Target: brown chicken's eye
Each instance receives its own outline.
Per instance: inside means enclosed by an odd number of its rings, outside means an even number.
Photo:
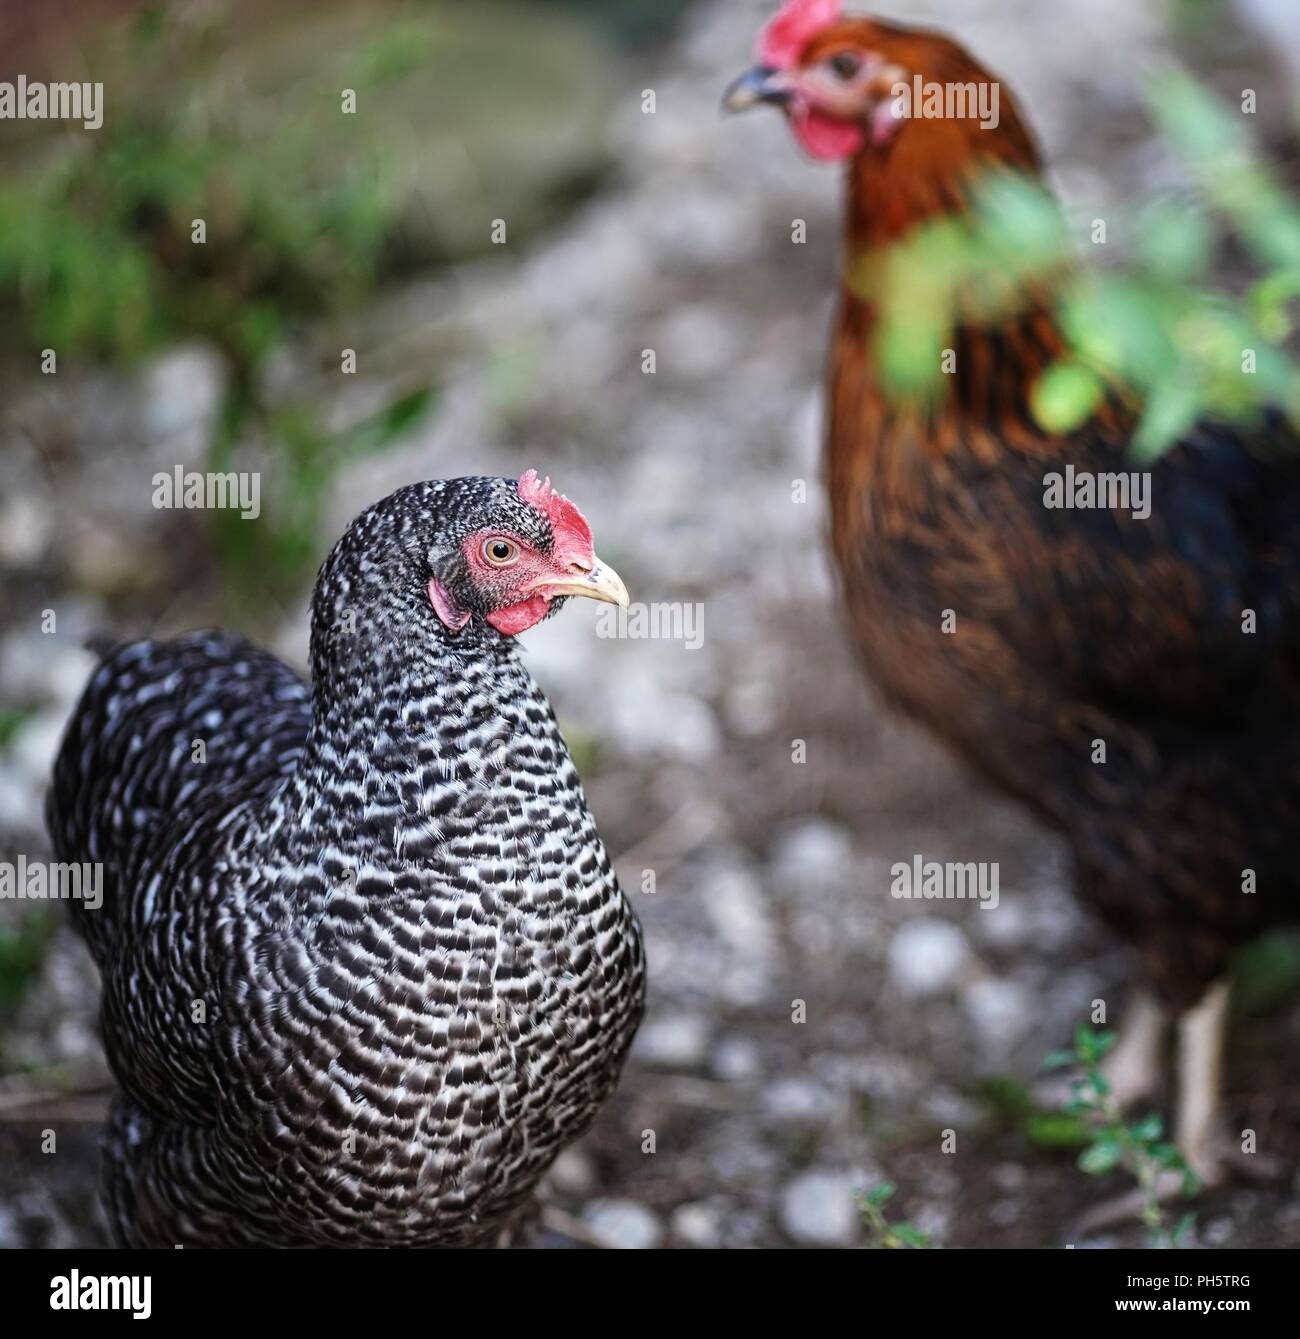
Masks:
[[[853,79],[858,73],[861,67],[861,60],[855,53],[844,51],[836,54],[829,59],[828,64],[833,73],[839,78],[846,81]]]
[[[518,553],[518,546],[504,539],[496,538],[487,540],[483,543],[482,552],[488,562],[496,566],[505,566],[514,560]]]

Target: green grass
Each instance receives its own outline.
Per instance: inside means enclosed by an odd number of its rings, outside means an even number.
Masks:
[[[0,705],[0,751],[5,750],[13,741],[22,725],[30,714],[27,710],[14,707]]]
[[[47,907],[28,912],[16,928],[0,928],[0,1015],[11,1013],[22,1001],[42,970],[48,949],[57,927],[57,916]]]

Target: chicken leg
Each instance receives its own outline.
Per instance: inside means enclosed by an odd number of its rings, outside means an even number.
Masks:
[[[1161,1076],[1161,1052],[1168,1019],[1165,1011],[1155,997],[1145,992],[1138,992],[1132,1002],[1121,1027],[1117,1043],[1102,1063],[1102,1071],[1110,1086],[1112,1096],[1122,1110],[1137,1101],[1154,1096],[1159,1088]]]
[[[1223,1159],[1227,1143],[1226,1132],[1221,1129],[1221,1099],[1230,985],[1226,979],[1214,984],[1200,1002],[1179,1018],[1177,1143],[1191,1169],[1205,1185],[1212,1186],[1223,1180]]]
[[[1214,984],[1196,1005],[1178,1019],[1177,1119],[1175,1140],[1188,1165],[1205,1188],[1223,1183],[1229,1165],[1257,1178],[1275,1175],[1279,1167],[1272,1159],[1238,1150],[1223,1124],[1222,1089],[1230,987],[1225,978]],[[1137,1191],[1100,1203],[1081,1217],[1073,1232],[1078,1236],[1139,1216],[1149,1196]],[[1180,1197],[1184,1189],[1182,1173],[1168,1170],[1160,1174],[1152,1190],[1161,1203]]]

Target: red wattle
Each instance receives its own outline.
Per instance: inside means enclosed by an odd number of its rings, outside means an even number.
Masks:
[[[517,635],[538,623],[546,615],[549,605],[547,599],[541,595],[536,595],[515,605],[494,611],[486,615],[487,621],[503,634],[512,636]]]
[[[866,136],[862,126],[830,117],[818,111],[808,111],[805,115],[792,118],[792,129],[808,154],[819,161],[838,161],[854,156],[864,147]]]

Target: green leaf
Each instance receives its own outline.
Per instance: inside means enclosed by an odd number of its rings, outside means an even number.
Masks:
[[[923,1249],[930,1247],[930,1238],[908,1223],[901,1223],[892,1226],[890,1230],[893,1236],[912,1248]]]
[[[1183,374],[1162,379],[1151,390],[1143,417],[1133,440],[1133,453],[1139,463],[1150,463],[1190,430],[1206,410],[1199,387],[1189,383]]]
[[[0,751],[4,751],[16,736],[20,727],[31,713],[25,710],[0,705]]]
[[[1164,137],[1175,146],[1214,205],[1229,217],[1262,264],[1287,267],[1300,263],[1300,212],[1277,183],[1274,172],[1259,160],[1244,130],[1239,110],[1226,107],[1183,71],[1174,70],[1152,83],[1148,91],[1149,100]]]
[[[896,1194],[896,1185],[891,1182],[882,1182],[873,1188],[865,1197],[868,1203],[877,1209],[882,1208]]]
[[[975,190],[975,210],[979,225],[979,238],[986,247],[995,246],[1019,266],[1027,268],[1044,267],[1058,260],[1065,251],[1065,235],[1059,202],[1041,183],[1027,176],[1002,171],[988,173]]]
[[[1129,1136],[1138,1143],[1146,1144],[1159,1139],[1163,1131],[1163,1120],[1158,1114],[1152,1113],[1135,1122],[1129,1126]]]
[[[431,410],[435,398],[432,386],[423,386],[400,395],[377,413],[357,424],[346,433],[348,450],[354,454],[367,454],[377,452],[389,446],[418,427]]]
[[[1025,1136],[1032,1144],[1045,1148],[1079,1148],[1089,1143],[1093,1136],[1090,1125],[1078,1117],[1081,1113],[1046,1112],[1032,1114],[1025,1120]]]
[[[1102,1175],[1112,1170],[1119,1164],[1122,1154],[1120,1146],[1112,1141],[1104,1140],[1095,1143],[1080,1154],[1077,1163],[1080,1169],[1092,1175]]]
[[[1269,339],[1277,343],[1284,341],[1291,333],[1294,323],[1288,308],[1290,303],[1300,296],[1300,270],[1283,270],[1265,276],[1251,287],[1246,296],[1247,305],[1262,333]]]
[[[1201,208],[1167,200],[1158,200],[1141,211],[1136,223],[1139,256],[1147,267],[1163,279],[1174,281],[1188,281],[1204,273],[1209,263],[1213,239],[1209,223]]]
[[[1078,361],[1057,362],[1045,371],[1033,385],[1030,400],[1031,408],[1037,423],[1052,434],[1065,434],[1077,429],[1090,418],[1100,404],[1104,391],[1103,383],[1090,368]]]
[[[890,397],[897,401],[928,401],[936,398],[944,378],[942,358],[949,326],[946,314],[932,304],[921,303],[908,312],[891,304],[879,330],[876,350],[882,383]]]
[[[1094,1065],[1101,1060],[1114,1044],[1115,1037],[1113,1033],[1096,1031],[1086,1024],[1081,1024],[1076,1028],[1074,1040],[1077,1052],[1082,1063],[1086,1065]]]

